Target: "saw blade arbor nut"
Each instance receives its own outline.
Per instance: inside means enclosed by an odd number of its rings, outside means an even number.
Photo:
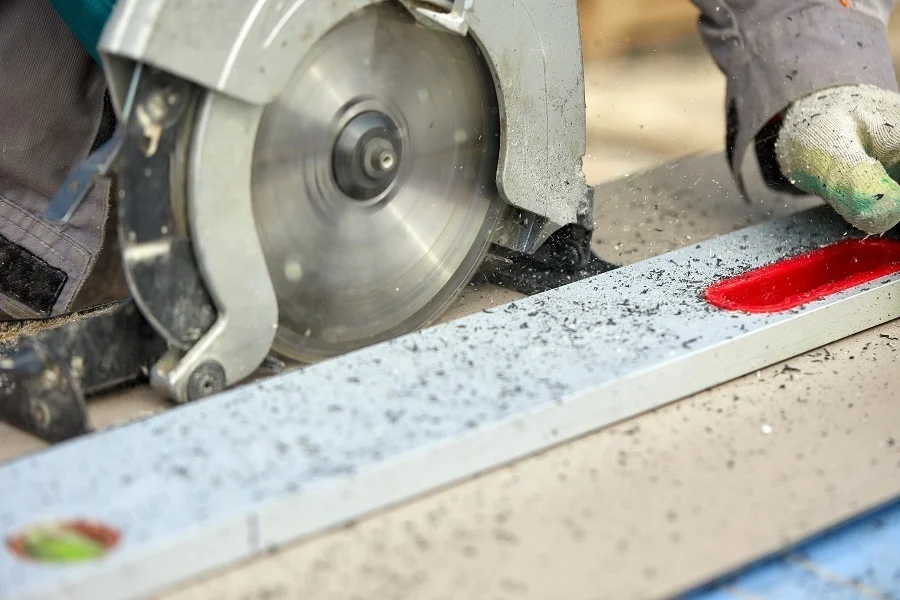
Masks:
[[[384,112],[369,110],[354,117],[344,126],[337,138],[333,152],[333,174],[339,189],[350,198],[357,200],[370,200],[379,196],[389,189],[395,179],[402,154],[402,143],[400,131],[395,121]]]
[[[387,140],[381,137],[373,137],[365,146],[363,152],[363,167],[366,174],[373,179],[378,179],[394,171],[397,160],[397,156],[392,144]]]

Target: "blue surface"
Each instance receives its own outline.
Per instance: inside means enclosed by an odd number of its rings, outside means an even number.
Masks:
[[[900,599],[900,498],[889,505],[806,542],[785,554],[759,563],[683,597],[684,600],[739,600],[762,599],[794,600],[798,599],[843,600]]]

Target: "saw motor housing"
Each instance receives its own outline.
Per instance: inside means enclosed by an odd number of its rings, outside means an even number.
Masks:
[[[277,99],[301,59],[321,37],[355,12],[382,2],[399,2],[422,26],[474,40],[493,80],[500,126],[495,188],[504,205],[490,241],[497,248],[533,256],[555,232],[567,227],[589,232],[593,229],[593,193],[581,172],[586,142],[583,62],[576,0],[520,0],[510,3],[487,0],[233,0],[225,10],[219,3],[186,3],[175,0],[120,0],[99,43],[111,97],[122,126],[111,146],[121,159],[115,175],[120,196],[119,229],[125,271],[134,300],[148,321],[168,343],[171,350],[152,368],[151,383],[179,402],[212,394],[252,374],[270,353],[278,325],[278,305],[256,227],[251,202],[251,150],[265,106]],[[194,124],[190,130],[179,125],[188,119]]]

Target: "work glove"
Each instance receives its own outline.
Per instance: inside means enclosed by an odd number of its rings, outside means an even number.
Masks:
[[[882,234],[900,222],[900,184],[896,181],[900,175],[900,94],[867,85],[852,85],[826,89],[797,101],[786,111],[776,143],[776,158],[783,175],[796,187],[807,193],[820,196],[853,226],[869,234]]]
[[[97,46],[100,36],[107,21],[110,16],[115,5],[115,0],[50,0],[52,6],[76,37],[95,60],[99,63],[99,57],[97,51]]]

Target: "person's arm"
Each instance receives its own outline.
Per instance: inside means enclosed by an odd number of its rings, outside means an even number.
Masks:
[[[788,185],[781,173],[788,169],[778,163],[774,141],[780,132],[781,120],[789,106],[819,91],[845,85],[866,85],[896,93],[897,84],[887,40],[887,23],[897,0],[692,0],[702,11],[699,28],[704,43],[727,78],[726,112],[727,116],[726,148],[731,168],[740,184],[740,167],[748,149],[755,144],[764,175],[771,185]],[[813,187],[800,185],[808,193]]]

